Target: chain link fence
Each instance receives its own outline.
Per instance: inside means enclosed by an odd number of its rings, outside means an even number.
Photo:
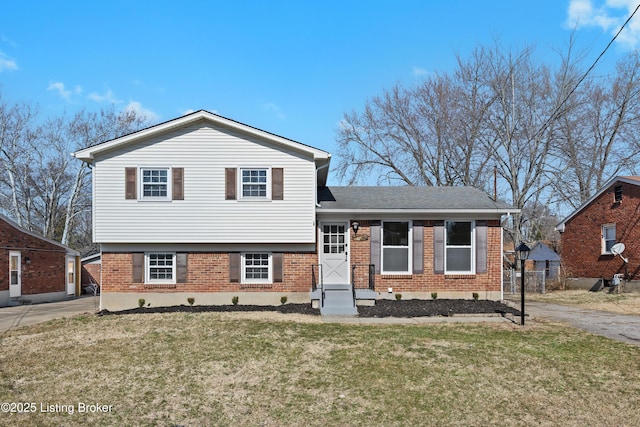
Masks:
[[[545,271],[525,271],[525,293],[539,293],[544,294],[546,286],[546,276]],[[503,285],[503,294],[508,294],[517,295],[521,293],[521,270],[510,269],[508,270],[504,270]]]

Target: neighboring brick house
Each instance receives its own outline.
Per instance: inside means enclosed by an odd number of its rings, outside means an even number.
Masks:
[[[561,234],[561,256],[563,268],[575,287],[590,288],[598,284],[608,285],[615,274],[623,274],[627,280],[637,281],[640,277],[640,176],[618,176],[610,181],[591,198],[562,221],[556,228]],[[624,243],[625,250],[621,257],[611,252],[611,248],[617,243]]]
[[[0,215],[0,265],[4,266],[0,271],[0,306],[12,305],[36,302],[44,302],[62,300],[79,294],[80,273],[79,253],[52,240],[45,238],[22,227],[5,216]]]
[[[235,295],[245,304],[279,304],[283,295],[291,302],[318,301],[322,309],[325,291],[341,289],[361,300],[389,297],[389,290],[403,293],[403,298],[431,298],[431,292],[438,292],[438,297],[471,298],[473,291],[488,299],[501,299],[502,247],[501,216],[519,211],[506,204],[492,201],[486,193],[473,188],[363,187],[326,187],[331,155],[326,152],[205,111],[199,111],[74,153],[75,157],[93,165],[93,234],[102,251],[101,308],[109,310],[136,307],[140,297],[155,306],[185,304],[190,296],[199,304],[229,304]]]

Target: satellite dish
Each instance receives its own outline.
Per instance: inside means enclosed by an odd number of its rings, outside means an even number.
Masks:
[[[610,252],[615,255],[619,255],[623,253],[625,249],[625,247],[624,243],[616,243],[611,247]]]
[[[611,248],[610,251],[613,255],[617,255],[621,257],[621,259],[626,263],[624,264],[628,263],[628,258],[624,258],[621,254],[625,251],[625,246],[622,242],[614,244]]]

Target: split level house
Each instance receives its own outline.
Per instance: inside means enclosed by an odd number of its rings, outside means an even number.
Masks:
[[[556,228],[561,234],[561,259],[564,272],[570,279],[567,285],[578,288],[593,289],[610,285],[615,275],[632,283],[627,284],[627,289],[640,290],[638,283],[640,276],[640,176],[619,176],[610,180],[595,194],[563,220]]]
[[[93,234],[101,249],[101,308],[110,310],[136,307],[140,298],[153,306],[187,304],[187,298],[195,298],[195,304],[230,304],[237,295],[240,304],[277,305],[285,295],[288,302],[311,302],[326,310],[344,295],[348,300],[346,311],[353,310],[356,303],[402,294],[404,298],[431,298],[432,291],[443,297],[471,298],[474,292],[487,299],[501,300],[502,260],[502,217],[519,211],[506,204],[494,201],[485,193],[474,188],[435,187],[327,187],[331,155],[324,151],[202,110],[74,153],[75,157],[91,165],[93,172]]]
[[[80,271],[79,252],[44,237],[21,226],[7,217],[0,214],[0,265],[4,266],[0,272],[0,307],[32,303],[57,301],[80,295],[80,282],[79,275]]]

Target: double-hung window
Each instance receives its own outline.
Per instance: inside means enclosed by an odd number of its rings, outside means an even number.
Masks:
[[[147,199],[164,200],[170,198],[169,173],[169,168],[141,168],[141,179],[140,181],[141,189],[140,193],[143,199]]]
[[[272,283],[272,258],[270,253],[244,253],[242,256],[242,283]]]
[[[407,221],[402,222],[388,221],[384,221],[382,225],[382,274],[410,274],[412,270],[412,259],[411,255],[412,251],[411,247],[412,243],[411,232],[411,223]]]
[[[269,187],[268,183],[269,179],[269,170],[266,168],[243,168],[241,171],[241,194],[242,198],[265,199],[269,199]]]
[[[602,250],[601,254],[611,254],[611,249],[616,243],[616,224],[608,224],[602,226],[602,240],[601,244]]]
[[[475,272],[474,227],[474,222],[470,221],[446,221],[445,226],[445,272],[456,274],[472,274]]]
[[[146,256],[146,274],[147,282],[152,283],[175,283],[176,271],[175,253],[148,253]]]

